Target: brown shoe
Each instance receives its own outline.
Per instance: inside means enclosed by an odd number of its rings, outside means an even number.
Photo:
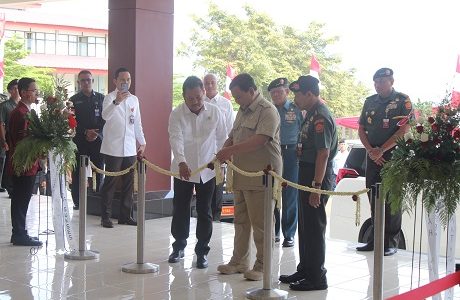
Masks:
[[[101,218],[101,223],[102,227],[107,228],[112,228],[114,227],[112,221],[108,218],[103,218],[102,220]]]
[[[245,273],[248,269],[248,267],[246,266],[229,263],[227,264],[219,265],[217,269],[221,274],[231,275],[232,274],[241,273]]]

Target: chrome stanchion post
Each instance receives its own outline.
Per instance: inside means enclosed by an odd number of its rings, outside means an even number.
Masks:
[[[81,155],[80,158],[79,183],[79,249],[64,254],[65,259],[80,260],[86,260],[95,259],[99,257],[99,253],[93,250],[86,250],[86,225],[87,203],[87,175],[86,171],[89,164],[89,157],[85,155]]]
[[[138,178],[137,221],[137,259],[136,263],[130,263],[122,266],[122,271],[127,273],[142,274],[158,272],[159,270],[159,266],[155,264],[149,263],[144,262],[144,250],[145,228],[145,191],[146,169],[145,163],[141,159],[138,163]]]
[[[381,195],[381,184],[377,183],[375,187],[375,205],[374,228],[374,262],[373,295],[373,300],[379,300],[383,299],[383,266],[384,248],[385,206],[385,195]]]
[[[250,299],[287,299],[288,293],[285,291],[277,289],[272,289],[272,260],[273,238],[273,213],[274,209],[273,192],[273,178],[271,174],[267,174],[263,176],[265,188],[264,207],[264,241],[263,250],[264,254],[263,265],[263,288],[251,288],[246,291],[246,297]]]

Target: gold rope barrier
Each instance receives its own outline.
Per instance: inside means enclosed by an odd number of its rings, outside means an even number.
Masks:
[[[299,190],[319,194],[343,196],[352,196],[354,201],[356,202],[355,219],[356,226],[359,226],[360,222],[360,202],[359,195],[368,192],[368,189],[364,189],[353,192],[339,192],[323,190],[301,185],[284,179],[282,176],[271,170],[267,170],[252,172],[245,171],[237,167],[230,161],[226,161],[228,167],[227,176],[227,191],[231,192],[233,188],[233,171],[247,177],[256,177],[263,176],[266,171],[270,173],[274,178],[273,196],[277,204],[280,203],[282,187],[290,186]],[[221,164],[216,158],[213,161],[200,167],[196,170],[191,172],[191,176],[198,174],[205,169],[208,168],[214,169],[216,174],[216,184],[219,184],[223,182],[223,178],[220,170]],[[132,170],[137,170],[137,162],[126,169],[116,172],[111,172],[100,169],[90,161],[90,165],[95,172],[103,174],[107,176],[120,176],[126,174]],[[161,174],[178,178],[180,179],[180,174],[162,168],[143,158],[143,162],[151,169]],[[135,171],[134,186],[137,192],[137,173]],[[93,171],[93,184],[95,180],[95,175]],[[92,185],[95,189],[95,184]]]
[[[120,176],[124,175],[128,173],[132,170],[134,171],[134,192],[138,191],[138,184],[137,159],[134,163],[134,164],[123,170],[115,172],[108,171],[98,168],[90,159],[90,165],[93,170],[93,191],[95,191],[96,187],[96,178],[95,173],[98,173],[103,174],[107,176]]]

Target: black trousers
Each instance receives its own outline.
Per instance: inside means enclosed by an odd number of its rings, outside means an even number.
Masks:
[[[99,143],[92,147],[88,147],[84,151],[80,151],[76,153],[77,164],[75,168],[72,173],[72,181],[71,192],[74,205],[77,206],[79,205],[79,193],[80,175],[79,177],[80,169],[80,155],[86,155],[90,157],[90,159],[98,168],[103,169],[104,162],[102,153],[100,155],[100,149],[101,145]],[[96,173],[96,191],[99,191],[102,180],[102,174]]]
[[[1,180],[1,186],[6,189],[9,195],[11,196],[13,187],[12,178],[13,177],[9,175],[7,171],[7,163],[10,155],[10,151],[6,151],[4,160],[3,173]]]
[[[196,203],[197,219],[196,236],[198,241],[195,247],[195,253],[198,255],[207,255],[210,249],[209,244],[212,234],[211,200],[214,193],[215,183],[215,177],[204,184],[201,180],[199,184],[174,178],[173,216],[171,226],[171,233],[175,240],[173,247],[174,250],[182,250],[186,247],[190,229],[190,219],[191,215],[190,206],[194,187],[196,192]]]
[[[218,184],[220,185],[216,185],[214,191],[211,204],[212,216],[214,221],[220,221],[221,217],[222,208],[223,192],[224,190],[223,183]]]
[[[299,203],[299,219],[298,223],[299,241],[299,251],[300,261],[297,267],[298,272],[303,273],[305,277],[309,279],[313,282],[318,282],[326,279],[326,268],[324,267],[326,246],[325,241],[325,235],[327,220],[325,209],[328,199],[328,195],[320,195],[321,205],[317,208],[310,206],[308,202],[310,194],[311,193],[299,190],[298,205]],[[299,184],[303,185],[310,186],[314,179],[315,165],[301,162],[299,166]],[[326,190],[331,190],[333,185],[333,171],[332,164],[330,161],[327,165],[326,172],[322,184],[321,189]]]
[[[401,211],[396,212],[392,212],[390,205],[386,200],[385,207],[385,218],[384,247],[386,248],[390,247],[393,248],[397,248],[399,243],[402,219],[402,215]],[[374,185],[381,182],[381,178],[380,173],[382,166],[375,165],[374,161],[367,157],[366,178],[366,187],[371,189],[372,193],[368,193],[371,209],[371,216],[372,224],[374,224],[376,192]],[[384,158],[387,160],[391,159],[391,151],[387,151],[384,155]],[[371,238],[370,242],[373,242],[373,232],[372,230]],[[381,199],[386,199],[386,196],[382,195]]]
[[[122,180],[121,196],[120,203],[120,210],[118,218],[119,221],[124,221],[131,217],[132,217],[133,191],[134,181],[134,171],[132,170],[123,176],[106,176],[103,184],[101,190],[102,201],[101,204],[101,218],[110,218],[112,213],[112,202],[116,187],[119,180]],[[106,171],[115,172],[123,170],[133,165],[136,160],[136,156],[124,157],[116,157],[108,155],[104,155]]]
[[[35,179],[35,175],[31,176],[12,176],[12,182],[13,186],[11,198],[11,211],[12,233],[15,236],[23,236],[27,235],[26,225],[25,227],[27,213],[30,200],[32,195],[32,191]]]

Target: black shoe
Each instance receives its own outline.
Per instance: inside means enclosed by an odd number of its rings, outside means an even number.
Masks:
[[[294,242],[293,238],[285,238],[282,245],[284,247],[292,247],[294,246]]]
[[[328,288],[327,281],[323,280],[317,283],[313,283],[312,281],[305,279],[298,281],[290,284],[289,287],[290,289],[300,291],[307,291],[320,290],[324,290]]]
[[[12,235],[10,239],[10,243],[14,243],[14,241],[16,237],[17,236]],[[38,237],[32,237],[27,235],[30,239],[37,240],[37,241],[39,240]]]
[[[275,239],[275,243],[279,243],[280,241],[280,237],[276,236]]]
[[[371,242],[369,242],[362,246],[356,247],[357,252],[358,251],[362,251],[364,252],[369,251],[373,251],[374,249],[374,245],[373,241]]]
[[[40,241],[32,238],[26,235],[24,236],[18,236],[13,238],[13,245],[18,246],[34,246],[38,247],[42,246],[43,243]]]
[[[107,228],[112,228],[114,227],[112,222],[111,220],[107,218],[103,218],[102,220],[101,218],[101,223],[102,227]]]
[[[74,205],[73,208],[73,210],[79,210],[79,205]]]
[[[384,256],[391,256],[397,253],[397,248],[384,248]]]
[[[6,189],[4,188],[0,188],[0,192],[6,192]]]
[[[203,269],[208,267],[208,260],[206,255],[197,255],[197,259],[196,266],[198,269]]]
[[[184,251],[182,250],[173,250],[173,251],[169,257],[168,262],[171,263],[175,263],[179,262],[180,259],[184,257]]]
[[[137,222],[133,219],[131,218],[129,218],[125,220],[120,220],[119,219],[118,224],[123,225],[130,225],[137,226]]]
[[[305,276],[299,272],[296,272],[290,275],[280,275],[279,280],[280,282],[285,283],[291,283],[299,281],[306,278],[305,277]]]

